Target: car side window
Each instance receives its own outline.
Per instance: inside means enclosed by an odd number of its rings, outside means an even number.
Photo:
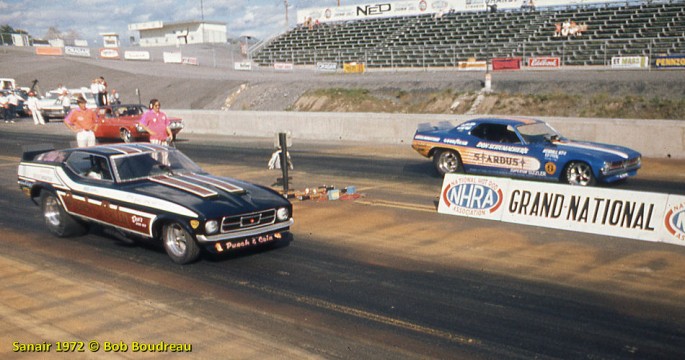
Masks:
[[[82,177],[90,179],[113,181],[111,170],[107,158],[103,156],[88,153],[80,151],[74,151],[69,157],[66,162],[67,166],[73,170],[77,174]]]
[[[475,128],[471,131],[471,135],[475,136],[482,139],[490,142],[507,143],[516,143],[520,142],[516,134],[505,125],[499,124],[481,124]]]

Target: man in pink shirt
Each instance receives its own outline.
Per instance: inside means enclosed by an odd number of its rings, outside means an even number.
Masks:
[[[150,102],[150,109],[142,117],[139,124],[150,134],[150,143],[160,145],[165,144],[167,139],[172,137],[173,134],[169,126],[170,125],[170,121],[165,113],[160,111],[160,102],[156,99],[152,99]]]

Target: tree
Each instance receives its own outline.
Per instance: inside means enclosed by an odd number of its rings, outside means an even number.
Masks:
[[[44,37],[47,40],[51,40],[62,39],[62,35],[61,31],[57,28],[53,26],[49,27]]]

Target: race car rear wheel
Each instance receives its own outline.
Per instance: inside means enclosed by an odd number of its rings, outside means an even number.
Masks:
[[[125,128],[120,130],[120,137],[124,143],[131,143],[133,139],[132,138],[131,133],[127,128],[126,130]]]
[[[571,162],[566,168],[565,175],[565,179],[568,184],[573,185],[586,186],[590,186],[595,185],[596,181],[591,168],[590,165],[584,162]]]
[[[180,224],[176,222],[171,222],[164,225],[162,232],[162,238],[164,247],[168,255],[175,263],[182,264],[186,264],[197,260],[199,256],[200,250],[192,235]]]
[[[463,169],[461,159],[459,155],[456,151],[452,150],[444,149],[440,149],[435,152],[433,159],[434,165],[437,171],[440,175],[444,175],[450,173],[462,172]]]
[[[46,225],[49,231],[59,237],[65,237],[81,235],[88,231],[85,225],[74,218],[65,211],[61,203],[55,194],[51,192],[44,191],[41,195],[41,207]]]

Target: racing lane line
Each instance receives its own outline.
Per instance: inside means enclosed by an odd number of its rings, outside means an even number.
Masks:
[[[342,305],[340,305],[324,300],[300,295],[286,291],[264,286],[260,286],[245,282],[241,282],[240,286],[249,288],[292,300],[296,302],[319,308],[383,324],[400,328],[443,339],[464,345],[475,346],[484,344],[483,342],[477,339],[431,328],[406,321]]]
[[[401,209],[417,211],[433,213],[437,213],[437,208],[433,206],[421,205],[409,203],[396,202],[383,200],[363,200],[359,199],[354,202],[363,205],[376,206],[387,207]]]
[[[18,165],[21,160],[21,157],[9,156],[0,156],[0,161],[4,161],[13,162],[17,164]]]

